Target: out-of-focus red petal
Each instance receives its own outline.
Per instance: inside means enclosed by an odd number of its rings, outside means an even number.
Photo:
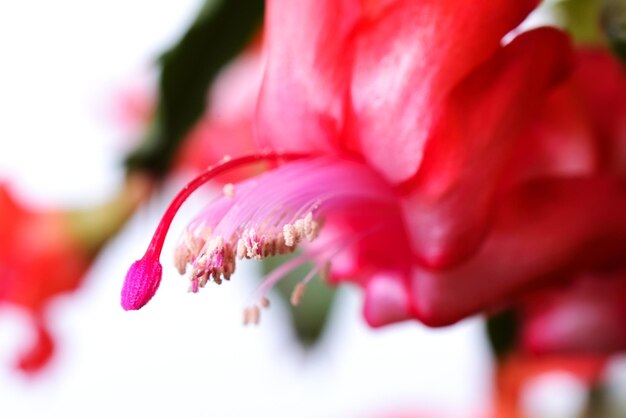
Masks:
[[[355,59],[352,77],[351,94],[354,122],[350,133],[358,138],[361,150],[370,163],[394,182],[403,181],[415,174],[423,157],[424,147],[438,116],[437,111],[453,87],[472,71],[496,52],[504,35],[517,26],[536,5],[536,0],[516,1],[490,0],[467,2],[462,0],[448,1],[433,0],[425,1],[402,0],[393,2],[365,2],[369,9],[379,11],[361,23],[355,37]]]
[[[567,72],[571,52],[568,38],[562,32],[549,28],[543,28],[522,34],[466,79],[451,92],[427,143],[423,161],[415,181],[411,183],[411,193],[405,200],[405,212],[415,254],[426,266],[439,267],[454,265],[475,251],[487,228],[494,193],[504,166],[524,128],[543,100],[546,94]]]
[[[446,271],[429,271],[419,268],[415,269],[412,282],[412,304],[417,317],[425,323],[435,326],[447,325],[477,312],[497,308],[510,302],[523,291],[545,285],[582,269],[601,267],[626,259],[626,196],[622,183],[610,178],[590,178],[547,181],[530,185],[513,193],[501,197],[492,230],[477,253],[460,266]]]
[[[626,79],[624,67],[610,52],[604,49],[589,49],[578,52],[578,66],[573,80],[579,93],[581,103],[590,117],[594,130],[595,137],[601,152],[603,166],[620,175],[626,177]]]
[[[574,279],[571,283],[531,295],[528,301],[524,303],[521,314],[523,319],[522,334],[522,345],[528,350],[534,353],[612,353],[626,349],[626,273],[620,272],[611,274],[589,274]]]
[[[30,374],[38,372],[42,367],[46,365],[52,356],[54,351],[54,341],[49,331],[41,319],[34,319],[35,324],[33,328],[35,332],[35,337],[32,344],[27,349],[22,352],[16,362],[16,367],[23,372]]]
[[[509,157],[500,182],[503,188],[513,187],[528,181],[555,176],[561,177],[591,175],[597,170],[599,161],[596,140],[590,120],[578,98],[577,90],[570,82],[557,89],[549,96],[539,112],[538,116],[533,120],[527,132],[523,134]]]
[[[620,63],[605,49],[579,49],[576,51],[574,72],[566,85],[561,86],[552,93],[527,132],[522,137],[509,159],[506,172],[501,180],[505,187],[531,179],[553,176],[589,175],[599,170],[609,171],[622,176],[626,175],[626,126],[626,78]]]
[[[263,82],[257,110],[257,135],[260,146],[280,151],[310,151],[331,149],[339,135],[351,61],[346,55],[346,41],[358,19],[360,11],[360,0],[269,0],[266,6],[265,38],[267,59]]]
[[[13,225],[5,231],[9,244],[0,253],[0,302],[4,301],[19,305],[27,309],[38,311],[55,295],[77,289],[88,267],[90,259],[72,234],[68,222],[60,213],[50,212],[23,212],[22,216],[14,220]]]
[[[2,236],[0,243],[0,304],[7,303],[20,307],[34,317],[35,343],[19,359],[16,366],[24,372],[33,373],[40,369],[51,357],[54,345],[52,338],[41,317],[47,303],[54,297],[62,293],[72,291],[78,287],[88,267],[91,256],[82,248],[66,216],[59,212],[31,210],[21,205],[12,195],[8,187],[0,184],[0,229]]]

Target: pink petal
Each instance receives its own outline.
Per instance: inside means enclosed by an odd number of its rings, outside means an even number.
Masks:
[[[358,19],[360,10],[359,0],[269,0],[266,6],[266,43],[267,63],[257,110],[257,135],[260,146],[280,151],[303,151],[328,150],[337,140],[343,113],[343,108],[348,80],[349,62],[345,48],[346,40]]]
[[[613,179],[596,178],[547,181],[535,184],[502,197],[493,228],[478,253],[462,265],[447,271],[432,271],[416,268],[413,275],[412,303],[419,319],[433,326],[447,325],[478,312],[497,308],[512,301],[517,294],[527,289],[549,283],[573,272],[626,259],[626,194],[622,185]]]
[[[410,309],[410,303],[408,298],[406,285],[407,281],[406,275],[396,272],[380,272],[371,277],[366,286],[366,292],[364,308],[364,317],[370,326],[377,327],[405,320],[411,318]]]
[[[436,0],[422,1],[404,0],[393,2],[367,2],[371,16],[360,25],[355,37],[355,58],[351,89],[354,123],[351,129],[360,142],[360,150],[372,164],[394,182],[405,180],[415,174],[422,160],[424,148],[437,117],[437,110],[455,85],[498,50],[503,36],[518,25],[536,5],[536,0],[485,0],[468,2],[463,0],[447,1]]]
[[[564,34],[554,29],[543,28],[522,34],[467,78],[452,91],[439,120],[432,131],[418,175],[411,185],[412,190],[405,202],[405,211],[411,236],[414,253],[425,265],[437,267],[454,265],[475,251],[487,228],[494,193],[505,164],[524,128],[554,84],[562,79],[567,70],[570,56],[569,41]]]
[[[522,338],[524,347],[534,353],[610,353],[626,349],[626,273],[616,274],[591,274],[578,277],[570,284],[556,287],[532,296],[524,305],[522,311],[523,319]]]

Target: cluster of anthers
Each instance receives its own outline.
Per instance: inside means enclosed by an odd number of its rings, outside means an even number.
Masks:
[[[236,267],[236,260],[251,259],[261,260],[265,258],[294,252],[302,240],[312,241],[318,236],[321,225],[319,220],[314,219],[313,212],[309,211],[306,215],[283,225],[267,225],[259,227],[238,228],[227,236],[213,233],[213,228],[205,227],[195,230],[187,229],[183,234],[175,250],[174,261],[178,271],[182,276],[189,270],[188,276],[190,281],[189,291],[195,293],[210,281],[218,285],[222,284],[223,280],[229,280]],[[269,307],[269,301],[263,291],[256,303],[244,310],[244,324],[259,323],[260,309]],[[304,293],[304,283],[300,283],[294,290],[291,301],[296,306]],[[224,197],[234,198],[235,185],[227,184],[224,188]]]

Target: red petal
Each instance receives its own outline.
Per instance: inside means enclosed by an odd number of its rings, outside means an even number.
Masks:
[[[580,101],[576,90],[571,82],[554,91],[539,112],[538,116],[532,123],[527,133],[522,135],[523,140],[518,141],[507,161],[504,172],[500,181],[500,186],[504,188],[513,187],[528,181],[549,177],[578,176],[592,175],[598,169],[598,151],[597,139],[593,131],[592,124]]]
[[[23,372],[31,374],[40,371],[49,361],[52,357],[54,350],[54,341],[49,331],[40,318],[34,318],[34,330],[36,333],[34,341],[28,349],[21,353],[16,363],[16,367]]]
[[[366,287],[366,292],[364,308],[364,317],[370,326],[377,327],[405,320],[411,318],[410,309],[410,303],[407,296],[406,279],[405,275],[394,272],[385,272],[383,273],[378,273],[368,280]]]
[[[580,95],[581,101],[593,124],[594,131],[601,153],[603,165],[614,172],[623,176],[626,175],[626,126],[626,78],[623,66],[608,50],[601,49],[599,50],[583,50],[579,52],[577,58],[578,66],[573,81]]]
[[[346,56],[345,42],[359,16],[360,10],[359,0],[272,0],[267,2],[266,19],[266,42],[267,64],[257,111],[257,134],[260,145],[280,151],[306,151],[330,149],[332,143],[338,138],[348,77],[349,61]]]
[[[412,300],[419,319],[433,326],[447,325],[470,315],[511,302],[516,294],[531,287],[545,284],[580,270],[626,259],[626,195],[622,184],[612,179],[598,178],[594,179],[570,179],[536,184],[503,197],[491,232],[478,253],[464,264],[454,269],[436,272],[416,268],[413,279]]]
[[[359,139],[362,152],[373,165],[393,181],[402,181],[415,174],[422,159],[423,149],[437,116],[435,111],[458,82],[497,51],[503,36],[518,25],[536,5],[537,0],[485,0],[468,2],[463,0],[447,1],[436,0],[424,1],[403,0],[394,2],[383,2],[382,6],[389,5],[361,25],[356,37],[354,70],[351,91],[354,110],[354,125],[351,129]],[[368,2],[369,9],[381,9],[379,2]]]
[[[406,201],[405,210],[412,236],[413,251],[426,265],[440,267],[456,264],[475,250],[488,226],[487,221],[493,196],[504,166],[520,135],[554,83],[560,81],[569,67],[570,48],[568,38],[556,29],[544,28],[522,34],[455,88],[447,101],[435,128],[431,131],[423,162],[417,177],[412,185],[412,194]]]
[[[554,288],[534,295],[523,307],[523,326],[522,337],[524,347],[535,353],[611,353],[626,349],[626,273],[611,274],[595,274],[578,277],[571,284]]]

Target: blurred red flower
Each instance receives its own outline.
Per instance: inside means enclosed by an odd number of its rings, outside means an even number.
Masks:
[[[50,358],[54,349],[54,341],[46,324],[45,315],[47,304],[56,296],[74,290],[79,286],[92,258],[83,248],[70,224],[66,215],[59,211],[38,211],[24,206],[14,198],[6,184],[0,184],[0,229],[2,236],[0,243],[0,302],[17,306],[28,312],[31,317],[36,338],[34,344],[20,355],[16,366],[21,370],[30,373],[38,371]]]

